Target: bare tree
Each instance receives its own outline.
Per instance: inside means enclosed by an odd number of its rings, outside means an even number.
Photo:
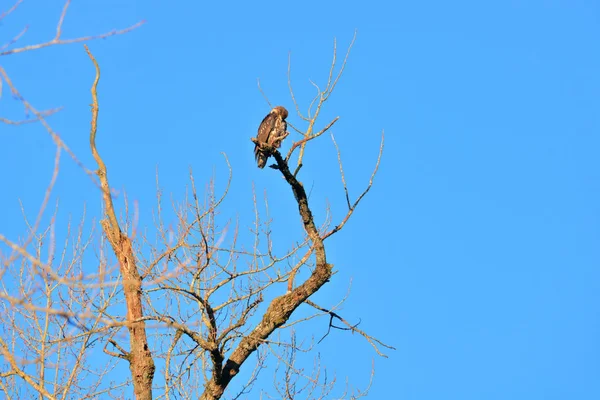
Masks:
[[[312,352],[316,343],[297,338],[296,327],[320,316],[328,319],[326,337],[332,328],[352,331],[364,337],[382,357],[386,345],[340,316],[337,305],[324,307],[308,299],[328,282],[334,271],[326,256],[326,240],[344,227],[373,184],[383,152],[383,133],[370,180],[357,199],[350,199],[338,144],[333,140],[347,204],[345,216],[334,224],[329,216],[322,222],[316,222],[300,174],[307,148],[331,129],[340,117],[322,125],[318,117],[342,76],[354,39],[342,60],[338,62],[335,41],[332,61],[324,89],[313,83],[317,93],[304,114],[292,90],[291,60],[288,69],[288,85],[297,116],[291,128],[299,134],[285,155],[274,147],[251,140],[274,157],[273,172],[280,173],[295,199],[304,234],[292,243],[277,243],[273,236],[268,201],[262,206],[254,193],[255,212],[251,238],[246,233],[244,222],[233,222],[220,215],[220,205],[228,193],[232,172],[226,154],[224,160],[230,175],[224,193],[217,194],[212,180],[203,191],[198,189],[191,169],[187,196],[166,210],[157,174],[157,203],[153,227],[141,229],[137,211],[123,196],[117,198],[108,178],[108,170],[96,143],[102,140],[97,124],[102,108],[98,101],[101,64],[85,46],[96,73],[91,89],[92,101],[90,149],[98,168],[86,168],[50,125],[46,118],[60,109],[38,111],[20,93],[0,64],[0,80],[34,117],[26,120],[0,116],[0,123],[15,125],[37,122],[50,134],[56,146],[54,173],[35,221],[26,220],[29,234],[15,241],[0,233],[1,314],[4,322],[0,336],[0,351],[6,363],[0,370],[0,388],[8,397],[69,398],[122,397],[132,385],[136,399],[169,398],[221,399],[242,367],[250,373],[238,392],[227,394],[237,399],[251,392],[268,358],[278,361],[273,388],[276,398],[324,398],[331,395],[335,384],[317,359],[310,373],[297,366],[297,355]],[[43,227],[42,220],[49,206],[63,151],[67,153],[97,186],[104,206],[99,228],[84,215],[76,229],[69,222],[66,234],[56,235],[56,217]],[[127,32],[141,25],[92,37],[62,39],[61,28],[71,1],[66,1],[58,22],[55,37],[47,42],[14,48],[22,33],[0,49],[0,57],[49,46],[85,41]],[[367,393],[345,386],[339,398],[359,398]],[[294,320],[295,311],[304,305],[311,313]],[[115,373],[125,362],[129,367],[130,377]],[[0,15],[0,20],[14,12],[20,1]],[[60,246],[57,236],[67,238]],[[89,271],[90,258],[96,269]],[[124,208],[120,219],[118,204]]]

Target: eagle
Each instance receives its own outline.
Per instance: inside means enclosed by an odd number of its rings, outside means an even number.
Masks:
[[[257,138],[258,143],[262,144],[266,144],[275,148],[279,148],[284,138],[288,136],[286,119],[288,115],[288,111],[282,106],[275,106],[270,112],[262,121],[258,129]],[[256,161],[259,168],[263,169],[271,153],[271,152],[256,144],[254,152]]]

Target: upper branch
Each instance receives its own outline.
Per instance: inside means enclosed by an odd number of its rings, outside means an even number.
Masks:
[[[152,385],[155,369],[154,361],[148,345],[144,316],[142,297],[142,279],[138,269],[137,260],[133,250],[132,240],[122,232],[117,220],[107,177],[107,169],[97,150],[95,141],[97,128],[98,107],[97,94],[97,86],[100,76],[100,70],[97,62],[87,47],[85,45],[86,52],[94,64],[96,71],[96,76],[91,91],[93,97],[90,142],[92,153],[99,167],[97,173],[100,180],[104,202],[106,219],[102,220],[101,224],[110,242],[114,253],[118,260],[122,277],[127,313],[126,317],[130,343],[129,363],[132,374],[135,397],[139,400],[152,400]]]
[[[364,196],[368,193],[372,186],[374,178],[378,171],[384,147],[385,136],[383,130],[382,133],[380,147],[376,164],[366,188],[352,204],[350,202],[349,196],[342,165],[340,153],[334,138],[334,142],[338,155],[338,160],[343,184],[346,196],[347,203],[349,208],[346,215],[340,223],[322,237],[324,240],[342,229],[349,219]]]
[[[56,33],[53,39],[48,41],[32,45],[29,45],[9,50],[1,51],[0,56],[4,56],[38,49],[55,45],[62,45],[88,41],[96,39],[106,38],[111,36],[123,34],[133,30],[143,25],[146,21],[143,20],[127,28],[119,30],[115,30],[102,34],[82,37],[71,39],[62,39],[62,28],[71,0],[67,0],[64,5],[56,27]],[[22,2],[19,0],[12,8],[0,15],[0,20],[1,20],[13,11]],[[7,45],[15,43],[25,32],[28,29],[26,28]],[[4,46],[5,49],[8,46]]]
[[[110,224],[111,240],[115,243],[119,238],[121,231],[116,216],[113,203],[107,176],[107,171],[106,166],[97,149],[96,144],[97,123],[99,108],[97,98],[97,87],[100,77],[100,70],[99,65],[87,46],[88,45],[84,45],[86,51],[95,66],[96,74],[91,90],[93,102],[91,106],[92,110],[92,115],[90,137],[90,145],[93,156],[98,165],[97,175],[99,177],[105,205],[105,212]]]

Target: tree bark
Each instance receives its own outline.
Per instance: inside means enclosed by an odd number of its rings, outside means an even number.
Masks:
[[[111,227],[109,220],[103,220],[102,225],[111,243],[114,252],[118,259],[122,277],[127,311],[126,317],[128,330],[130,335],[130,351],[127,358],[130,364],[130,369],[133,381],[135,398],[139,400],[152,400],[152,385],[155,369],[153,358],[148,346],[148,342],[145,327],[145,322],[141,320],[144,316],[142,301],[142,280],[138,271],[130,239],[120,231],[119,227]]]
[[[327,264],[324,243],[314,222],[313,216],[308,204],[308,199],[302,183],[298,181],[290,171],[287,164],[278,151],[274,149],[273,154],[277,162],[277,167],[291,187],[299,208],[299,212],[303,222],[304,228],[312,243],[316,258],[316,268],[308,279],[302,284],[290,292],[276,298],[270,304],[261,321],[251,333],[242,339],[225,364],[221,373],[213,373],[213,378],[205,386],[205,390],[201,397],[202,400],[213,400],[220,399],[232,378],[238,374],[240,368],[250,355],[278,328],[288,321],[294,311],[310,296],[320,289],[329,279],[332,273],[332,266]]]
[[[133,381],[135,398],[139,400],[152,400],[152,385],[155,369],[153,359],[148,344],[145,327],[142,298],[142,280],[137,267],[136,260],[130,238],[120,228],[113,205],[110,187],[107,176],[106,166],[97,150],[95,141],[97,129],[97,121],[99,109],[97,98],[97,87],[100,77],[99,65],[87,47],[84,46],[96,69],[96,76],[91,89],[92,97],[92,116],[90,138],[91,151],[98,166],[97,174],[100,181],[105,211],[105,218],[100,222],[118,260],[123,283],[127,312],[126,316],[127,326],[130,336],[130,353],[124,356],[129,362]]]

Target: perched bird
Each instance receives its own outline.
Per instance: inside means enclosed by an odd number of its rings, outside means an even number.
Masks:
[[[284,138],[288,135],[286,119],[288,115],[288,111],[283,106],[275,106],[270,112],[262,121],[258,129],[257,139],[260,144],[267,144],[275,148],[279,148]],[[256,143],[254,153],[259,168],[264,168],[271,152],[262,148]]]

